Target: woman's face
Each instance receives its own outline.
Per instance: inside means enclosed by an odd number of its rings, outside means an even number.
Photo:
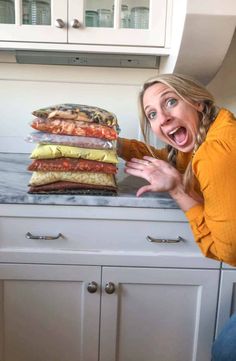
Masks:
[[[167,86],[161,83],[156,83],[145,90],[143,98],[143,108],[152,130],[159,139],[164,142],[183,152],[188,152],[193,150],[199,125],[199,116],[198,111],[202,111],[202,105],[196,104],[192,106],[183,100],[171,89]]]

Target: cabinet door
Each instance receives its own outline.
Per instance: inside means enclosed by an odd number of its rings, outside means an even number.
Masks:
[[[56,42],[63,43],[67,42],[67,0],[47,0],[43,1],[35,0],[8,0],[3,2],[6,5],[2,5],[4,11],[0,17],[0,40],[11,41],[47,42]]]
[[[98,0],[100,1],[88,0],[82,1],[70,0],[68,23],[74,25],[69,27],[68,38],[70,43],[110,45],[152,46],[164,47],[167,6],[167,0],[157,0],[153,1],[149,0]]]
[[[220,285],[218,313],[216,331],[216,335],[218,335],[224,325],[232,314],[236,312],[236,271],[235,269],[233,270],[223,270],[222,273]]]
[[[169,361],[209,361],[211,345],[213,340],[219,272],[214,270],[131,268],[103,268],[102,277],[101,331],[100,361],[141,361],[145,360],[152,361],[162,360]],[[115,293],[107,294],[104,289],[106,283],[113,282],[115,286]]]
[[[99,328],[100,292],[91,293],[87,292],[87,283],[91,281],[100,282],[100,267],[94,267],[35,265],[0,265],[0,361],[63,361],[67,360],[74,361],[97,361],[98,353],[98,338]]]

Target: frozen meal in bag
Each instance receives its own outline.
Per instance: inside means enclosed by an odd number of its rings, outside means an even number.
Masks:
[[[116,116],[112,113],[99,107],[79,104],[64,103],[66,104],[59,104],[39,109],[32,112],[36,117],[53,119],[58,118],[63,119],[67,119],[77,121],[91,122],[95,123],[109,126],[114,127],[112,126],[117,126],[117,120]]]

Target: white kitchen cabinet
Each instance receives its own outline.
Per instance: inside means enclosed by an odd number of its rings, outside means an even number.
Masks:
[[[53,0],[49,2],[51,18],[50,21],[50,25],[36,24],[24,24],[23,22],[24,16],[25,18],[24,8],[22,4],[23,0],[16,0],[13,2],[14,6],[14,17],[13,23],[0,23],[0,41],[40,42],[46,42],[52,43],[56,42],[65,43],[67,42],[67,0]],[[65,26],[61,28],[56,27],[56,19],[64,19]],[[29,4],[33,2],[30,0]],[[30,16],[28,12],[27,16]],[[4,47],[4,44],[1,45]]]
[[[62,361],[67,360],[94,361],[142,361],[146,358],[150,361],[162,360],[169,361],[210,361],[210,352],[214,331],[219,275],[219,263],[203,257],[194,241],[188,224],[182,212],[176,209],[157,209],[118,207],[62,206],[3,204],[1,208],[0,219],[0,334],[0,361]],[[92,286],[93,293],[88,292],[88,285],[96,281],[97,287]],[[152,237],[156,242],[148,242],[146,236]]]
[[[213,270],[132,268],[111,268],[105,267],[102,274],[103,286],[102,290],[100,352],[100,361],[141,361],[145,360],[152,361],[160,360],[171,361],[210,361],[211,344],[213,339],[216,307],[217,300],[218,270]],[[103,291],[108,283],[114,284],[116,290],[111,295]]]
[[[125,1],[121,0],[99,0],[95,1],[87,0],[45,0],[44,2],[31,0],[8,0],[14,7],[14,14],[10,21],[4,21],[0,19],[0,41],[27,42],[59,43],[64,44],[81,44],[117,46],[139,46],[164,47],[166,35],[167,15],[170,16],[170,0],[129,0]],[[98,9],[104,9],[110,12],[111,18],[111,22],[108,27],[101,23],[93,27],[86,19],[86,11],[97,12]],[[122,18],[124,16],[122,10],[122,5],[128,6],[128,14],[131,14],[132,10],[139,8],[139,11],[146,7],[148,13],[147,24],[143,26],[139,19],[144,19],[144,15],[135,15],[135,22],[129,21],[127,27],[123,27]],[[41,17],[32,20],[32,6],[34,5],[36,10],[43,2],[45,9],[41,11],[48,12],[48,17],[46,21]],[[17,49],[17,43],[13,46]]]
[[[100,283],[100,267],[88,266],[59,266],[23,264],[0,264],[0,361],[63,361],[67,360],[74,361],[97,361],[98,349],[100,291],[93,293],[87,291],[88,283],[93,282]]]
[[[226,266],[227,267],[222,269],[221,276],[220,284],[219,301],[216,331],[216,336],[218,335],[221,330],[232,314],[236,312],[236,269],[232,267]]]
[[[20,264],[0,265],[1,345],[1,361],[38,361],[49,360],[92,361],[98,359],[98,349],[100,348],[100,361],[142,361],[146,358],[150,361],[162,360],[175,361],[209,361],[211,344],[213,339],[215,314],[217,295],[218,270],[201,270],[111,267],[42,265]],[[93,294],[86,289],[92,282],[96,282],[95,289]],[[102,283],[99,282],[102,269]],[[102,293],[100,308],[100,289]],[[99,328],[99,318],[101,317],[101,323]]]

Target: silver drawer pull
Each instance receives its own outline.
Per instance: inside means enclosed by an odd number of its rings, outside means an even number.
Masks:
[[[182,242],[185,240],[180,236],[178,236],[177,239],[162,239],[154,238],[150,236],[147,236],[146,238],[149,242],[162,243],[177,243]]]
[[[29,232],[27,232],[25,236],[28,239],[46,240],[54,240],[60,238],[60,237],[63,238],[63,235],[60,233],[59,232],[57,236],[35,236],[33,235]]]

